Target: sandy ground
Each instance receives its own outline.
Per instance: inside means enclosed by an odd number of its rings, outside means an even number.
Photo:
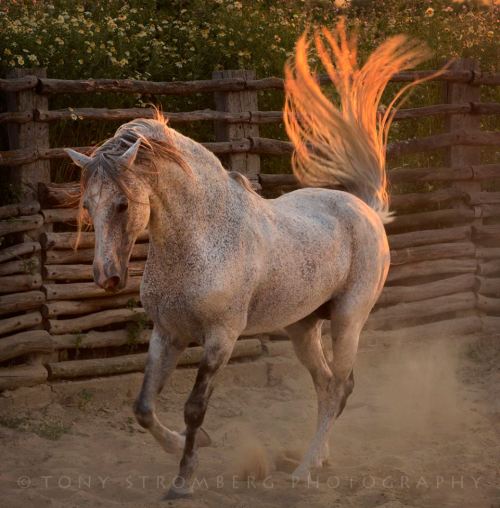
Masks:
[[[177,469],[178,458],[166,455],[134,421],[130,407],[141,380],[141,374],[26,389],[0,397],[0,506],[5,507],[37,507],[172,506],[184,508],[213,507],[377,507],[392,508],[415,507],[500,507],[499,479],[500,435],[499,364],[500,338],[472,338],[440,340],[424,337],[419,343],[363,344],[355,370],[356,388],[330,438],[331,465],[313,473],[310,484],[295,483],[286,472],[275,469],[284,455],[292,456],[304,450],[315,426],[315,396],[308,373],[295,361],[287,343],[283,343],[284,355],[229,365],[219,380],[204,424],[215,445],[201,450],[196,493],[190,500],[160,501]],[[160,419],[175,429],[182,428],[182,405],[193,382],[193,369],[178,370],[159,401]],[[265,479],[241,481],[245,472],[255,473]]]

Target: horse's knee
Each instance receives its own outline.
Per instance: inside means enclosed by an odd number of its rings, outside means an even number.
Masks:
[[[152,426],[153,422],[153,411],[148,407],[144,405],[139,398],[134,404],[133,409],[136,419],[140,425],[144,428],[148,429]]]

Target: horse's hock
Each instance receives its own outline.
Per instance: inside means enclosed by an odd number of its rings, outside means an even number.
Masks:
[[[143,371],[151,325],[140,304],[139,285],[148,249],[147,230],[138,240],[132,253],[128,286],[118,294],[108,295],[92,282],[93,232],[83,232],[78,250],[73,250],[79,186],[76,182],[58,183],[50,182],[50,162],[67,156],[61,147],[50,147],[49,124],[64,121],[122,121],[154,115],[152,110],[139,108],[121,109],[75,108],[49,110],[50,99],[58,94],[135,93],[165,95],[214,93],[215,109],[166,114],[173,124],[198,121],[215,121],[215,141],[204,143],[231,169],[245,174],[266,196],[274,196],[298,187],[292,174],[265,174],[268,157],[291,157],[291,143],[259,136],[259,126],[282,123],[282,111],[258,111],[258,93],[262,90],[283,90],[283,80],[276,78],[256,79],[252,71],[226,71],[214,73],[212,80],[187,82],[141,82],[130,80],[59,80],[47,78],[43,70],[20,70],[0,81],[1,99],[4,105],[0,120],[4,136],[0,160],[0,170],[19,199],[0,208],[0,390],[66,380]],[[500,166],[487,148],[500,144],[500,132],[481,130],[482,115],[499,115],[500,104],[480,101],[486,88],[500,84],[500,74],[482,74],[473,61],[460,60],[436,79],[443,87],[443,103],[398,111],[396,121],[436,116],[445,117],[445,131],[424,137],[394,142],[388,148],[389,160],[398,160],[405,155],[432,152],[442,155],[442,167],[402,167],[389,172],[393,192],[392,205],[397,219],[387,226],[392,257],[388,282],[364,330],[365,342],[380,338],[455,335],[474,333],[496,334],[500,329]],[[239,339],[232,357],[235,362],[267,355],[280,355],[284,344],[279,336]],[[200,347],[190,347],[181,359],[180,365],[197,365],[201,354]],[[408,82],[422,71],[397,74],[394,82]],[[79,151],[88,152],[89,147],[79,147]]]

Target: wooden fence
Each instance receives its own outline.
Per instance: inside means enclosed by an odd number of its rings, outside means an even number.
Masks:
[[[181,122],[214,121],[216,141],[203,144],[222,158],[227,167],[248,175],[255,187],[272,196],[298,187],[292,174],[266,174],[261,168],[263,155],[289,156],[292,150],[290,142],[259,137],[259,125],[282,122],[282,111],[258,111],[258,91],[284,88],[280,78],[256,79],[251,71],[227,71],[214,73],[214,80],[157,83],[128,80],[49,80],[43,70],[19,70],[0,82],[0,91],[7,109],[0,114],[0,123],[7,127],[9,150],[0,152],[0,170],[28,190],[23,203],[0,207],[0,236],[4,239],[0,252],[0,390],[63,379],[143,370],[151,326],[140,305],[139,286],[148,248],[147,231],[138,239],[132,254],[129,285],[118,295],[109,295],[92,283],[94,232],[83,233],[79,249],[73,251],[78,185],[74,182],[60,184],[50,183],[50,161],[67,156],[61,147],[50,147],[48,123],[72,119],[121,120],[152,116],[152,110],[140,108],[122,109],[73,108],[49,110],[49,98],[57,94],[80,94],[102,92],[167,95],[214,93],[215,109],[166,114],[174,125]],[[481,131],[481,115],[497,115],[500,111],[498,103],[481,102],[481,88],[500,84],[500,74],[482,74],[472,61],[461,60],[437,79],[443,83],[443,103],[398,111],[396,121],[440,115],[446,117],[446,131],[431,136],[392,143],[388,149],[389,158],[412,153],[445,150],[447,163],[440,168],[404,168],[390,171],[390,182],[397,188],[413,185],[417,191],[392,195],[392,207],[397,213],[396,220],[387,226],[392,254],[391,268],[387,284],[366,326],[365,333],[371,336],[461,334],[476,332],[497,333],[500,329],[500,193],[494,190],[500,179],[500,164],[482,164],[480,147],[500,145],[500,132]],[[274,342],[262,337],[239,340],[232,357],[253,357],[272,352]],[[199,362],[201,348],[191,346],[181,360],[183,365]],[[426,73],[409,71],[395,76],[394,82],[406,82]],[[422,192],[422,184],[432,185],[434,190]],[[72,147],[85,153],[89,147]]]

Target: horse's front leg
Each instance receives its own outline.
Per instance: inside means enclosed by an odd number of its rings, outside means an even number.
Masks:
[[[225,331],[220,331],[206,337],[203,354],[193,388],[185,405],[186,438],[183,456],[180,463],[179,474],[174,480],[165,499],[172,499],[189,496],[193,492],[192,483],[193,476],[198,462],[195,441],[198,431],[203,422],[210,396],[213,390],[216,373],[228,362],[238,335],[233,336]]]
[[[181,434],[171,430],[161,424],[155,413],[155,404],[157,396],[160,392],[176,366],[180,356],[186,347],[184,344],[178,343],[168,336],[163,334],[155,327],[152,333],[149,346],[148,356],[143,383],[140,393],[134,405],[134,412],[140,425],[149,430],[162,447],[167,453],[182,452],[186,438]],[[203,444],[208,444],[209,440],[208,436],[204,435]]]

